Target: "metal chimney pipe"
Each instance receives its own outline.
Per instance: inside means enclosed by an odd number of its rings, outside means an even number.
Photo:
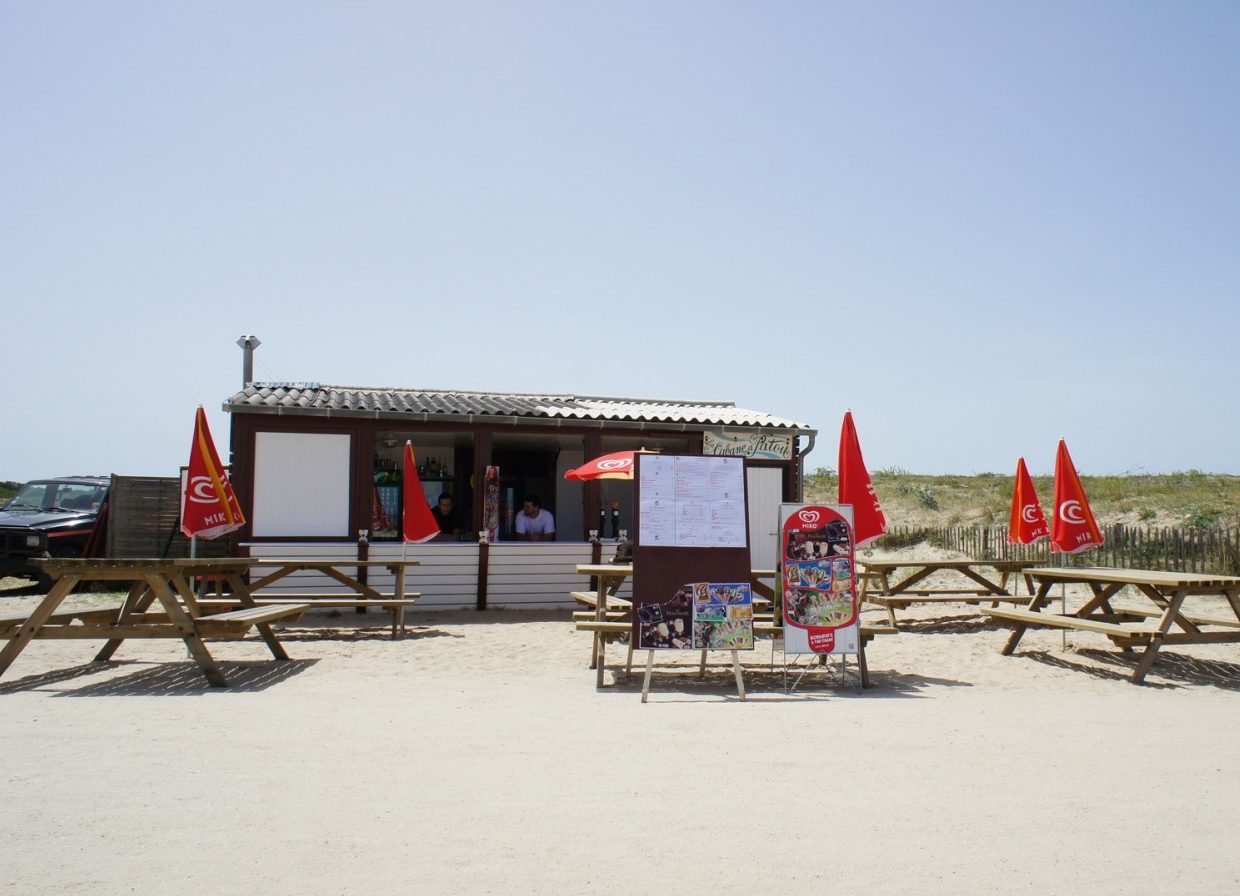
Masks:
[[[243,336],[238,339],[236,344],[243,349],[243,389],[254,381],[253,374],[253,364],[254,352],[261,343],[257,337],[252,335]]]

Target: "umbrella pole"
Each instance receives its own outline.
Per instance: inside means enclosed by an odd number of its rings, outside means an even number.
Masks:
[[[1061,583],[1061,614],[1067,616],[1066,603],[1066,583]],[[1061,629],[1061,650],[1065,652],[1067,648],[1066,641],[1066,629]],[[1061,567],[1066,567],[1066,556],[1062,551],[1057,553],[1059,557],[1058,564]]]

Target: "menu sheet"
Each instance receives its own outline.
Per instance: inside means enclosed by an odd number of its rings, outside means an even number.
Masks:
[[[669,547],[747,547],[744,469],[743,459],[734,457],[644,455],[640,464],[640,488],[641,542],[646,545]]]

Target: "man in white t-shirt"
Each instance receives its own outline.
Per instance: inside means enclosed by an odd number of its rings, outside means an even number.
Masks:
[[[536,496],[530,495],[524,500],[523,509],[516,517],[516,534],[518,540],[539,541],[550,541],[555,539],[555,524],[553,516],[550,512],[541,508],[540,499]]]

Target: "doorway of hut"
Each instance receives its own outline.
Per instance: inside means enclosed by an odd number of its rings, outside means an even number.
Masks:
[[[531,496],[537,496],[543,508],[555,514],[556,508],[556,484],[555,474],[558,448],[502,448],[497,446],[492,454],[494,464],[498,466],[500,471],[501,527],[501,538],[506,541],[516,539],[515,528],[516,514],[521,512],[524,501]],[[558,529],[559,516],[556,515]]]

